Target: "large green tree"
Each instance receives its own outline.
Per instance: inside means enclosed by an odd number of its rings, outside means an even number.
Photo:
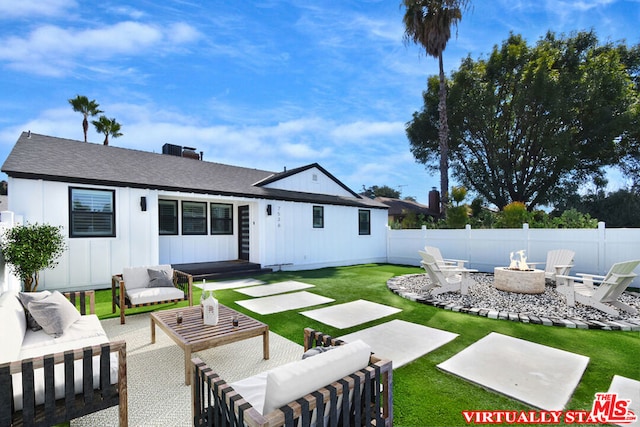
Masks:
[[[405,30],[405,42],[411,42],[423,46],[427,54],[437,59],[439,64],[439,95],[438,99],[439,123],[438,129],[440,161],[441,211],[445,213],[448,196],[449,150],[448,146],[449,132],[447,118],[447,105],[446,82],[443,63],[443,53],[451,36],[451,26],[456,25],[462,18],[462,12],[468,6],[469,0],[403,0],[402,3],[406,9],[403,19]]]
[[[365,196],[370,198],[381,197],[385,197],[399,199],[401,192],[390,187],[385,185],[380,187],[375,185],[366,189],[363,184],[363,191],[361,194]]]
[[[565,38],[549,33],[530,48],[520,35],[512,35],[500,46],[496,46],[488,58],[475,61],[468,56],[458,70],[452,73],[449,93],[450,159],[454,175],[459,182],[483,196],[489,202],[501,208],[514,201],[526,203],[529,209],[541,204],[550,204],[561,195],[575,190],[579,184],[603,175],[603,167],[616,164],[622,153],[621,138],[633,123],[637,96],[627,63],[622,58],[623,45],[599,44],[594,32],[581,32]],[[435,78],[431,78],[424,96],[424,109],[416,113],[406,127],[412,153],[418,161],[434,167],[440,142],[434,137],[439,112],[436,106]]]
[[[79,112],[83,114],[83,121],[82,123],[84,135],[84,142],[87,142],[87,134],[89,126],[88,121],[88,116],[96,116],[104,111],[98,109],[99,105],[95,100],[89,100],[86,96],[80,95],[75,96],[77,97],[67,100],[72,107],[75,112]]]
[[[103,115],[97,120],[92,121],[97,132],[105,135],[105,138],[103,144],[108,146],[109,142],[109,136],[115,138],[119,137],[123,135],[120,131],[122,126],[117,122],[115,118],[110,119]]]

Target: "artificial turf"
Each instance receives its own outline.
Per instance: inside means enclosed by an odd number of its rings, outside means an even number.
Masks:
[[[303,328],[310,327],[337,337],[395,319],[399,319],[459,334],[458,338],[418,359],[394,371],[394,426],[454,426],[467,425],[462,415],[462,410],[497,410],[512,411],[535,410],[524,404],[487,390],[440,370],[436,366],[491,332],[495,332],[583,355],[591,358],[586,371],[566,409],[575,410],[591,410],[595,392],[606,392],[615,374],[640,381],[640,366],[637,361],[640,350],[640,333],[634,332],[572,329],[493,319],[444,310],[405,299],[389,291],[385,282],[393,276],[424,272],[420,268],[385,264],[368,264],[354,266],[290,272],[275,272],[254,277],[269,283],[291,280],[295,280],[316,285],[307,290],[334,299],[336,304],[363,299],[400,308],[400,313],[348,329],[336,329],[315,321],[302,315],[296,310],[266,315],[259,315],[243,308],[234,302],[251,297],[231,290],[216,291],[215,296],[223,304],[268,324],[272,331],[302,345]],[[119,316],[111,312],[110,289],[96,292],[96,312],[101,319]],[[182,303],[127,310],[127,315],[142,312],[187,305]],[[194,301],[199,301],[201,290],[194,286]]]

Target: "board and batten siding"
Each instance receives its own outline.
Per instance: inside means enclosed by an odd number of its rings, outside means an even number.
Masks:
[[[44,223],[55,226],[60,226],[68,248],[59,260],[58,265],[53,269],[48,269],[40,272],[40,283],[39,290],[68,289],[87,289],[110,286],[110,279],[113,274],[121,272],[123,266],[158,264],[158,226],[157,197],[153,191],[123,187],[101,186],[39,180],[16,179],[9,177],[9,184],[11,190],[8,196],[10,209],[26,223]],[[86,188],[104,190],[115,190],[116,237],[69,238],[69,187]],[[143,212],[140,207],[141,196],[147,197],[147,211]]]
[[[324,173],[317,168],[313,167],[295,174],[264,185],[265,188],[271,188],[315,194],[321,194],[348,197],[352,197],[354,195],[338,184]]]
[[[276,201],[272,203],[272,215],[265,217],[260,230],[265,234],[261,238],[261,259],[263,266],[272,266],[288,270],[297,270],[386,261],[386,234],[387,210],[306,203]],[[371,235],[358,235],[358,213],[359,209],[369,210],[371,214]],[[313,206],[322,206],[324,213],[324,228],[313,228]]]
[[[283,269],[296,270],[374,262],[384,262],[386,258],[386,237],[387,209],[366,209],[371,212],[371,235],[358,235],[358,211],[363,208],[332,205],[321,205],[324,209],[324,228],[313,229],[313,203],[275,201],[273,200],[201,195],[124,187],[90,185],[9,177],[9,206],[16,216],[29,223],[45,223],[61,227],[68,247],[55,268],[40,272],[40,290],[100,289],[110,287],[112,274],[122,273],[122,267],[230,260],[238,257],[238,206],[248,205],[250,216],[250,261]],[[234,210],[234,235],[158,236],[158,199],[186,200],[233,204]],[[115,237],[95,237],[69,238],[69,187],[75,187],[115,191]],[[341,187],[320,172],[320,180],[327,179],[326,186]],[[141,211],[140,198],[146,196],[146,211]],[[267,205],[271,205],[271,216],[267,212]]]

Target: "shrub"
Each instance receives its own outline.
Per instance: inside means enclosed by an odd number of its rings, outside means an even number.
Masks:
[[[36,291],[39,283],[39,270],[55,267],[58,263],[58,259],[66,249],[64,239],[61,233],[61,227],[44,224],[40,225],[36,223],[15,226],[6,232],[0,244],[6,263],[10,264],[12,270],[24,283],[24,291],[29,292]]]

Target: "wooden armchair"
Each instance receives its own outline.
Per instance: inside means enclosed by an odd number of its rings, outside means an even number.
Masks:
[[[194,426],[243,426],[260,427],[267,426],[322,425],[323,419],[331,425],[393,426],[392,361],[381,359],[368,351],[364,356],[369,358],[368,365],[292,401],[271,411],[267,409],[267,396],[265,396],[265,409],[268,413],[263,414],[232,387],[236,384],[260,377],[268,377],[264,373],[235,383],[229,384],[198,358],[192,359],[194,376],[192,383],[192,406]],[[348,346],[342,341],[316,331],[306,328],[304,332],[305,352],[315,346]],[[293,380],[302,383],[310,380],[312,376],[319,377],[321,382],[326,375],[322,372],[314,372],[300,379],[294,376]],[[303,362],[331,354],[337,350],[331,350],[304,360]],[[301,362],[293,362],[279,368],[287,369]],[[266,391],[272,390],[267,383]]]
[[[170,265],[160,265],[158,266],[151,266],[124,268],[123,273],[112,276],[112,314],[118,306],[120,310],[120,323],[125,325],[125,313],[127,309],[158,304],[173,303],[187,300],[190,306],[193,305],[193,279],[192,275],[172,269]],[[173,286],[165,287],[149,287],[149,270],[164,271],[172,278]]]

